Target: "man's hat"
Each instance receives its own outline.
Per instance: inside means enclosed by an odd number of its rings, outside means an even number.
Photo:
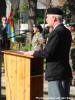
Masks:
[[[52,8],[48,8],[47,10],[47,14],[54,14],[59,15],[63,15],[63,11],[59,8],[54,7]]]

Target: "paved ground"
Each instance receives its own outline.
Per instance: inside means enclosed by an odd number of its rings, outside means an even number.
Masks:
[[[5,82],[5,73],[2,73],[1,82],[1,86],[2,86],[1,90],[2,98],[1,100],[6,100],[5,97],[6,99],[6,95]],[[42,100],[48,100],[48,84],[46,80],[44,78],[44,95]],[[75,100],[75,86],[71,86],[71,93],[70,91],[71,96],[71,100]]]

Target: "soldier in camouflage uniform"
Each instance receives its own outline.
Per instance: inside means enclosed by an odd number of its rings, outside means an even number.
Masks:
[[[42,50],[44,47],[44,43],[45,45],[44,41],[45,43],[43,36],[41,32],[42,32],[42,28],[40,24],[35,24],[34,28],[33,26],[34,34],[32,40],[32,50]]]

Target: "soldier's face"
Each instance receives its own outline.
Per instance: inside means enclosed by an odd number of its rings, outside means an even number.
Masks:
[[[34,33],[37,33],[38,31],[37,27],[33,27]]]

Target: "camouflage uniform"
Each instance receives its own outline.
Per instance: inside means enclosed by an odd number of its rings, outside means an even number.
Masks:
[[[44,44],[44,39],[41,33],[39,32],[35,34],[34,35],[32,41],[32,50],[42,50],[44,48],[45,42]]]

